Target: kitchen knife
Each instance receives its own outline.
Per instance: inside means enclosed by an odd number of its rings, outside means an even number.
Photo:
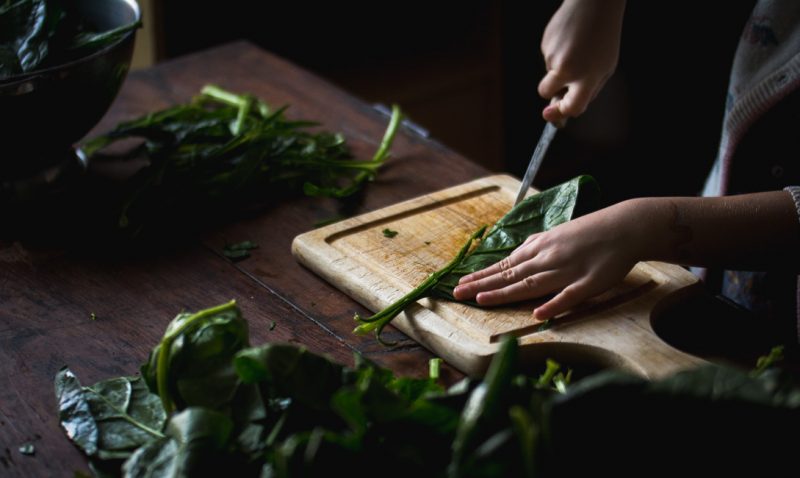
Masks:
[[[543,158],[558,128],[551,122],[547,122],[537,145],[530,160],[529,164],[525,173],[518,193],[515,201],[514,206],[518,205],[522,201],[531,185],[542,163]]]

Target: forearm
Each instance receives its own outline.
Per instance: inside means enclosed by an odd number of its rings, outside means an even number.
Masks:
[[[800,270],[800,224],[793,199],[787,191],[770,192],[720,197],[706,197],[644,198],[627,201],[618,205],[622,211],[627,211],[634,244],[638,244],[637,254],[640,260],[658,260],[687,265],[704,266],[722,266],[733,269],[758,270],[777,268]]]

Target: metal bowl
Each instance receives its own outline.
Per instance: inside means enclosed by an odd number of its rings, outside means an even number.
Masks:
[[[89,55],[66,63],[0,80],[0,108],[3,118],[0,136],[3,151],[0,155],[0,183],[7,184],[34,177],[63,163],[68,156],[74,161],[72,145],[96,125],[109,108],[129,70],[136,31],[132,31],[113,44]],[[108,30],[137,21],[142,16],[136,0],[75,0],[76,9],[85,20],[99,29]]]

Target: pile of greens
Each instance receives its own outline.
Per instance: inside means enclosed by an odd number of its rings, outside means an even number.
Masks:
[[[599,189],[593,177],[583,175],[527,198],[502,217],[484,237],[486,225],[473,233],[452,261],[429,277],[413,290],[383,310],[365,319],[356,314],[355,319],[360,325],[356,327],[355,333],[362,334],[374,331],[378,340],[387,345],[391,345],[382,339],[381,334],[384,328],[407,307],[421,298],[430,297],[454,301],[453,290],[462,276],[481,270],[498,262],[509,255],[531,235],[545,231],[595,209],[599,202]],[[470,249],[475,241],[480,241],[476,248]]]
[[[112,378],[84,387],[66,366],[54,378],[60,421],[67,435],[89,458],[92,469],[103,476],[150,477],[219,476],[279,477],[342,474],[349,476],[436,476],[465,477],[576,475],[588,471],[629,474],[647,472],[713,471],[717,473],[755,471],[764,477],[793,464],[793,441],[776,438],[796,433],[800,415],[800,388],[785,372],[762,363],[759,372],[751,374],[713,364],[654,382],[615,371],[603,371],[568,384],[570,374],[551,361],[542,375],[532,378],[522,367],[515,338],[504,339],[483,380],[467,378],[446,389],[434,379],[400,378],[356,355],[354,368],[345,367],[296,346],[272,343],[250,347],[247,324],[233,301],[195,313],[181,313],[173,320],[137,376]]]
[[[0,80],[9,77],[38,70],[68,62],[90,54],[116,42],[129,32],[141,26],[139,21],[107,31],[99,32],[85,22],[75,10],[75,3],[62,0],[5,0],[0,3]]]
[[[389,151],[402,117],[399,108],[395,105],[385,134],[373,158],[367,161],[354,159],[342,135],[321,131],[309,131],[314,122],[288,119],[283,115],[287,107],[272,109],[264,102],[249,94],[236,94],[208,84],[191,102],[164,109],[118,125],[111,131],[84,144],[81,149],[88,159],[95,162],[145,159],[147,164],[125,183],[116,216],[118,227],[137,233],[148,223],[161,218],[172,220],[198,214],[205,218],[214,213],[224,211],[232,205],[280,198],[293,193],[339,198],[350,196],[361,189],[365,183],[373,179],[389,155]],[[114,143],[131,138],[142,140],[131,149],[112,151],[105,149]]]

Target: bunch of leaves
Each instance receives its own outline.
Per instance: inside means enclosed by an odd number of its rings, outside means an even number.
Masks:
[[[478,271],[498,262],[509,255],[531,235],[545,231],[595,209],[599,202],[599,190],[593,178],[584,175],[527,198],[513,208],[494,225],[484,237],[485,225],[472,234],[453,259],[441,269],[435,272],[413,290],[383,310],[370,317],[363,318],[356,314],[354,319],[360,324],[355,328],[354,333],[363,334],[374,330],[378,341],[391,346],[381,338],[381,333],[388,324],[409,305],[422,298],[431,297],[454,301],[453,290],[462,276]],[[478,241],[478,245],[472,249],[472,244]]]
[[[800,417],[800,390],[792,376],[770,367],[757,375],[712,364],[653,382],[617,371],[604,371],[573,381],[551,360],[539,376],[528,375],[520,362],[517,340],[505,336],[483,379],[466,378],[446,389],[434,379],[402,378],[356,355],[354,367],[346,367],[300,347],[280,343],[248,347],[247,327],[233,302],[192,314],[183,312],[174,319],[142,370],[143,378],[120,377],[84,387],[67,368],[59,372],[55,382],[61,423],[68,436],[106,476],[151,477],[216,476],[320,476],[339,469],[351,476],[430,476],[435,477],[556,476],[594,470],[641,474],[639,463],[644,458],[671,472],[687,468],[709,471],[754,470],[766,476],[792,463],[791,440],[780,442],[775,438],[796,430]],[[747,452],[723,459],[711,452],[719,446]]]
[[[6,0],[0,4],[0,79],[31,72],[77,59],[102,49],[118,41],[130,32],[140,27],[142,23],[138,21],[106,31],[97,31],[96,27],[87,23],[80,15],[74,3],[61,0]]]
[[[119,227],[137,232],[155,215],[173,220],[200,212],[205,217],[216,212],[226,212],[233,205],[260,200],[277,200],[284,196],[301,192],[307,195],[340,198],[352,195],[373,179],[386,160],[402,116],[398,106],[393,106],[391,119],[379,147],[371,160],[355,160],[341,134],[310,130],[317,123],[301,120],[288,120],[284,114],[286,107],[273,110],[264,102],[249,94],[236,94],[208,84],[191,102],[168,108],[118,125],[111,131],[84,144],[81,149],[88,158],[95,161],[146,160],[147,165],[141,169],[127,182],[117,213]],[[131,149],[114,152],[105,149],[110,144],[131,139],[144,140]]]

